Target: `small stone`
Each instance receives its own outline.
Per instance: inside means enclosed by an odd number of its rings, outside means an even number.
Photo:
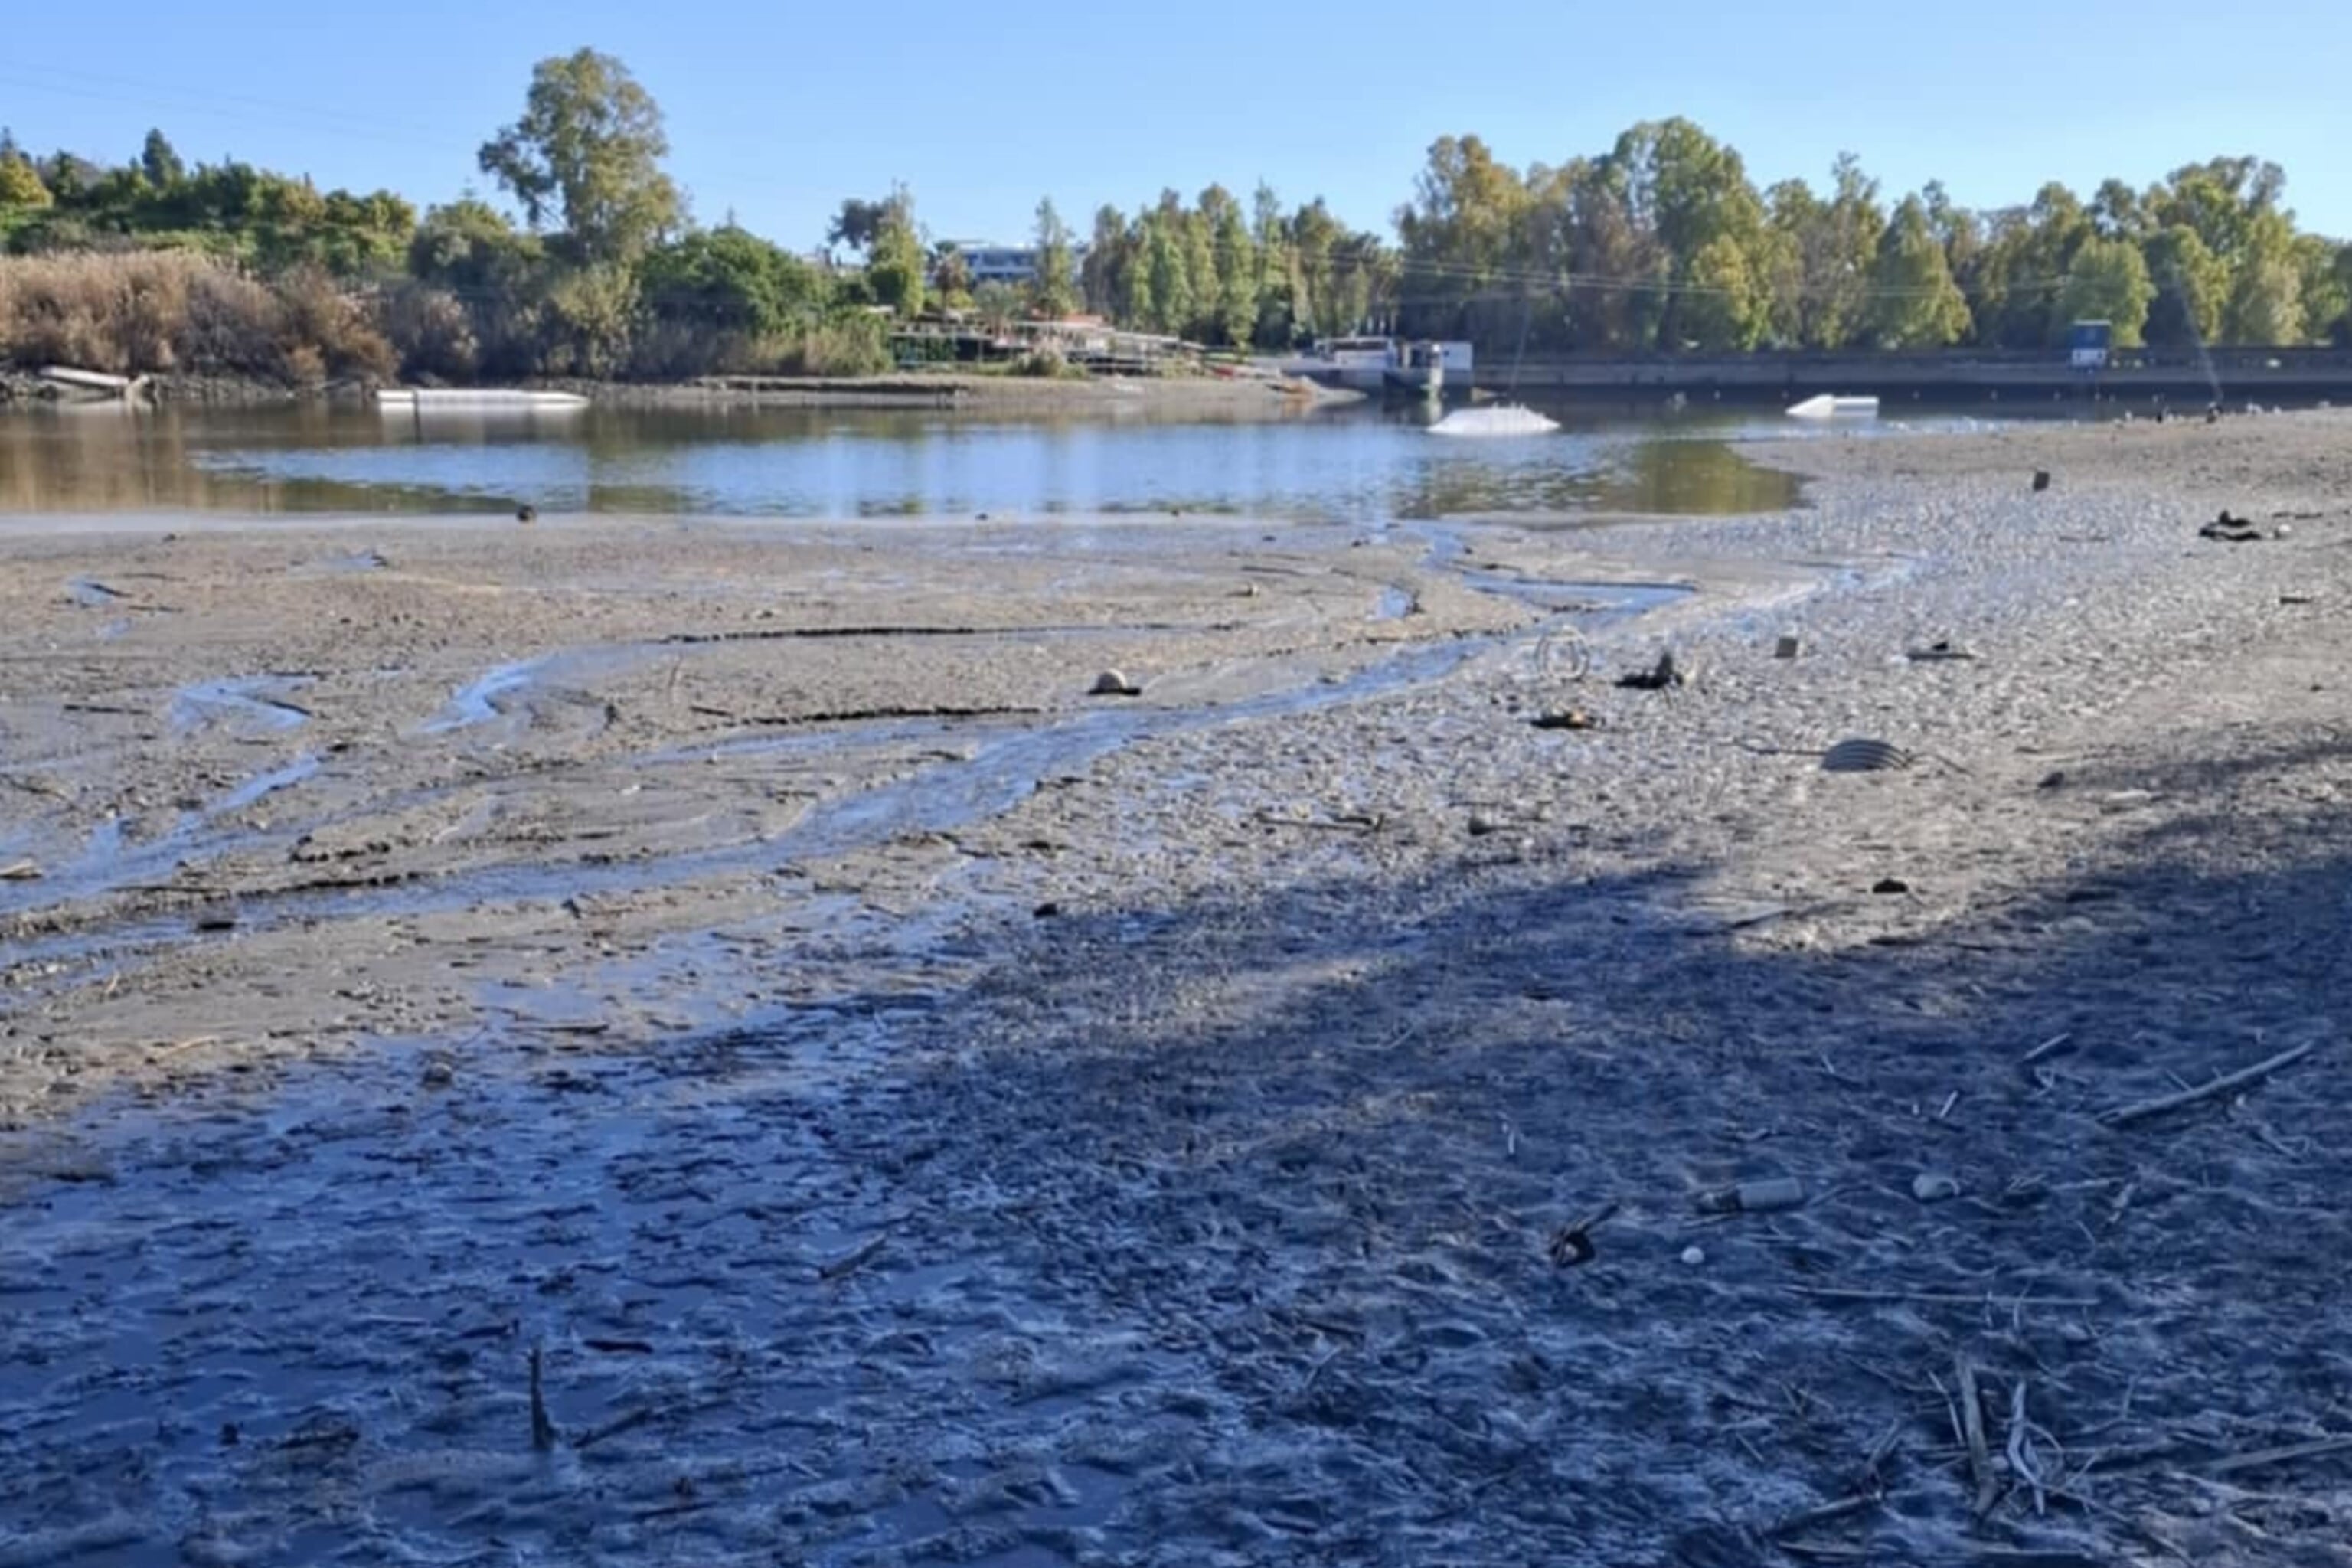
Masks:
[[[1531,721],[1533,727],[1541,730],[1584,731],[1598,728],[1598,721],[1583,710],[1572,709],[1546,710]]]
[[[1792,635],[1785,635],[1779,637],[1775,647],[1774,657],[1781,660],[1790,660],[1798,658],[1801,650],[1801,638]]]
[[[1922,1203],[1940,1202],[1958,1196],[1961,1189],[1956,1179],[1943,1173],[1923,1172],[1914,1177],[1911,1187],[1915,1199]]]
[[[1492,817],[1483,813],[1474,813],[1469,818],[1467,829],[1472,837],[1483,837],[1491,835],[1500,830],[1502,825]]]
[[[421,1081],[426,1088],[446,1088],[454,1081],[454,1065],[446,1057],[435,1057],[427,1061],[421,1075]]]
[[[1116,669],[1108,669],[1098,674],[1090,688],[1093,695],[1118,695],[1128,696],[1139,695],[1143,688]]]
[[[1059,916],[1061,912],[1061,907],[1056,901],[1049,900],[1036,905],[1033,910],[1033,918],[1040,920],[1051,919]]]
[[[2274,525],[2272,531],[2273,539],[2284,540],[2289,538],[2292,531],[2289,525],[2282,522]]]
[[[1881,879],[1873,886],[1872,892],[1877,895],[1896,895],[1907,893],[1911,890],[1908,883],[1899,879],[1887,878]]]
[[[1702,1247],[1693,1245],[1685,1247],[1680,1255],[1680,1261],[1686,1266],[1695,1267],[1701,1265],[1706,1261],[1706,1255]]]

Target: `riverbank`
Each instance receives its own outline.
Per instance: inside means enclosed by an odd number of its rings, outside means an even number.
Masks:
[[[1098,378],[908,374],[869,377],[714,378],[671,384],[535,379],[522,384],[533,389],[577,393],[597,403],[633,407],[939,408],[989,414],[1114,414],[1121,412],[1269,418],[1312,408],[1361,402],[1363,395],[1321,387],[1311,382],[1207,375]],[[141,378],[140,401],[175,405],[250,406],[319,401],[362,401],[372,396],[372,386],[356,381],[302,386],[268,378],[161,374]],[[43,379],[37,367],[0,365],[0,408],[58,401],[64,390]],[[63,395],[88,400],[87,392]]]
[[[1043,1561],[1769,1562],[1780,1543],[1894,1563],[2024,1552],[2055,1563],[2329,1559],[2352,1515],[2341,1305],[2343,892],[2349,425],[2318,416],[1781,445],[1759,455],[1812,476],[1805,507],[1773,519],[1403,530],[1080,521],[1013,526],[190,522],[2,534],[10,843],[42,876],[8,883],[9,1321],[0,1399],[27,1417],[0,1446],[19,1517],[138,1542],[206,1498],[185,1539],[279,1561],[323,1530],[446,1544],[527,1537],[587,1558],[688,1562],[747,1550],[903,1563],[1024,1550]],[[1825,773],[1819,752],[1860,735],[1919,754],[1890,773]],[[1769,1213],[1703,1213],[1701,1194],[1779,1180],[1803,1196]],[[522,1367],[542,1345],[555,1453],[534,1454]],[[1593,671],[1535,654],[1535,627],[1578,624]],[[1671,647],[1690,683],[1650,692],[1612,682]],[[2268,1073],[2158,1115],[2132,1110],[2269,1061]],[[1647,612],[1550,621],[1542,605],[1615,599]],[[2222,507],[2261,525],[2242,544],[2198,538]],[[1974,1451],[1952,1391],[1974,1384],[1988,1439]],[[1140,698],[1087,696],[1102,668],[1139,678]]]

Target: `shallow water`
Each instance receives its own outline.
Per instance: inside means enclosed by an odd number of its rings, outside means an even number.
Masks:
[[[1897,419],[1823,430],[1772,415],[1623,418],[1559,408],[1563,429],[1540,437],[1477,442],[1433,437],[1423,415],[1358,406],[1258,421],[1115,416],[1013,418],[908,411],[593,409],[571,417],[453,416],[415,422],[358,407],[26,411],[0,415],[0,512],[59,513],[148,510],[502,512],[527,500],[547,514],[584,511],[825,518],[1183,512],[1378,523],[1471,513],[1549,513],[1590,509],[1667,514],[1735,514],[1779,509],[1794,500],[1794,481],[1741,460],[1737,446],[1752,438],[1841,438],[1905,426]],[[356,556],[327,569],[361,570],[373,563]]]

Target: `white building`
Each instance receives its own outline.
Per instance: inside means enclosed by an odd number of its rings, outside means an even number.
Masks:
[[[976,242],[955,242],[954,247],[963,262],[973,288],[992,282],[1024,287],[1036,281],[1039,252],[1035,246],[1007,246]],[[1077,279],[1084,254],[1084,247],[1072,246],[1071,272],[1074,282]]]

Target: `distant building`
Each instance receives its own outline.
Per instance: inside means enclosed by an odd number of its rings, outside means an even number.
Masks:
[[[1037,277],[1039,249],[1034,246],[1015,247],[976,242],[956,242],[955,247],[974,289],[992,282],[1024,288],[1034,283]],[[1073,281],[1077,279],[1085,247],[1072,247],[1071,270]]]

